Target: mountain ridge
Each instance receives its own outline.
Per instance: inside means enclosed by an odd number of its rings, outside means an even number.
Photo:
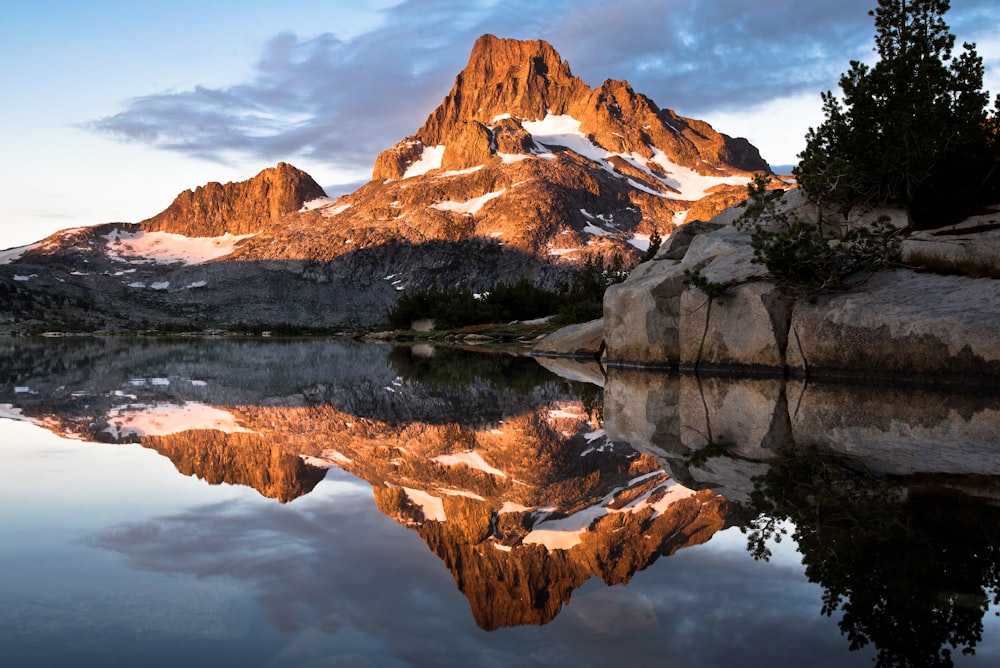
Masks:
[[[133,331],[152,326],[208,328],[248,324],[265,329],[274,324],[351,329],[379,327],[401,291],[460,284],[481,293],[501,281],[525,280],[552,289],[582,270],[589,258],[621,255],[628,265],[637,261],[654,232],[664,236],[693,216],[705,219],[743,199],[751,173],[770,170],[750,143],[715,132],[708,124],[663,110],[624,81],[607,80],[597,89],[584,84],[549,43],[482,36],[452,88],[415,134],[384,150],[374,161],[372,181],[334,200],[307,174],[283,161],[243,182],[211,183],[179,194],[167,209],[138,223],[116,223],[65,231],[0,258],[0,328]]]
[[[285,162],[279,162],[275,167],[267,168],[248,180],[223,184],[214,182],[180,193],[166,210],[138,223],[143,230],[168,232],[191,237],[215,237],[227,234],[241,235],[254,234],[301,208],[303,202],[326,196],[325,191],[305,172]]]

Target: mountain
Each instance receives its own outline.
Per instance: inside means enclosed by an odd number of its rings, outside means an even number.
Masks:
[[[377,327],[402,291],[461,284],[482,292],[498,282],[525,279],[551,289],[575,275],[589,257],[620,254],[634,263],[654,230],[664,236],[687,219],[708,217],[742,199],[751,173],[770,170],[753,146],[715,131],[707,124],[661,108],[623,81],[609,80],[593,89],[576,77],[550,44],[485,36],[478,40],[451,90],[415,134],[386,149],[375,160],[371,181],[352,193],[331,200],[308,174],[282,162],[240,183],[212,183],[180,194],[166,210],[138,223],[115,223],[63,231],[31,246],[0,253],[0,331],[181,329],[296,326],[350,329]]]
[[[661,109],[623,81],[608,80],[594,90],[572,75],[568,63],[545,41],[522,41],[485,35],[475,42],[469,60],[447,96],[416,133],[382,152],[376,159],[371,183],[334,201],[310,203],[312,222],[307,228],[275,226],[245,243],[237,256],[254,259],[301,257],[332,259],[353,246],[365,247],[398,238],[417,243],[433,240],[492,239],[543,260],[581,261],[590,253],[638,253],[654,228],[663,236],[685,220],[687,212],[698,202],[700,215],[708,217],[744,198],[751,173],[770,169],[749,142],[717,133],[708,124]]]

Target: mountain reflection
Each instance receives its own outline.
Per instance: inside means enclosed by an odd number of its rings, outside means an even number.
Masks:
[[[91,441],[140,444],[170,459],[178,471],[210,482],[243,485],[284,503],[311,493],[333,467],[369,485],[378,511],[419,538],[446,565],[481,629],[550,622],[578,588],[593,575],[610,585],[625,583],[660,557],[709,540],[719,530],[736,524],[747,532],[750,554],[766,559],[769,546],[787,527],[802,554],[807,578],[823,587],[822,614],[835,615],[851,649],[874,645],[879,666],[951,665],[953,651],[974,651],[982,637],[984,613],[999,602],[1000,396],[994,388],[970,393],[763,379],[722,379],[610,370],[606,379],[592,369],[559,371],[569,377],[596,379],[605,387],[562,379],[529,358],[439,349],[312,341],[81,339],[0,342],[0,415],[31,421],[62,435]],[[94,537],[94,543],[122,552],[143,569],[211,574],[225,572],[230,561],[252,576],[275,568],[285,550],[289,559],[315,560],[293,595],[310,598],[308,578],[326,570],[347,547],[323,523],[323,511],[315,508],[287,546],[277,511],[255,518],[219,507],[146,524],[117,527]],[[265,591],[278,625],[294,624],[295,615],[281,590]],[[356,593],[391,608],[389,593]],[[215,517],[228,527],[229,538],[213,537]],[[300,544],[316,544],[315,554],[292,554]],[[341,508],[328,511],[361,533]],[[336,624],[327,603],[309,603]],[[366,574],[365,586],[378,589],[377,574]],[[349,587],[352,574],[343,572],[336,587]],[[250,532],[271,542],[250,546]]]
[[[223,341],[128,342],[83,339],[57,343],[65,355],[53,355],[47,342],[37,354],[8,355],[3,372],[15,395],[1,398],[27,419],[66,436],[101,442],[136,442],[169,458],[180,472],[214,483],[246,484],[267,496],[286,502],[311,491],[332,466],[370,483],[378,510],[417,533],[452,572],[459,590],[468,598],[476,623],[483,628],[547,623],[557,615],[575,590],[595,574],[609,584],[624,583],[659,557],[707,540],[726,524],[727,502],[712,490],[694,491],[675,483],[654,458],[607,439],[600,423],[599,388],[561,380],[528,358],[344,343]],[[109,535],[106,543],[130,550],[140,549],[134,536],[162,535],[135,527],[125,542]],[[91,378],[81,370],[94,368],[99,357],[102,371]],[[24,368],[15,359],[51,361]]]

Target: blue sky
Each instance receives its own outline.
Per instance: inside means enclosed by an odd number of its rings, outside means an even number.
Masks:
[[[449,90],[479,34],[550,41],[581,79],[595,87],[607,78],[628,80],[636,90],[683,115],[707,120],[720,132],[749,138],[774,166],[794,162],[808,127],[821,121],[819,92],[833,88],[851,60],[872,58],[873,28],[867,13],[876,0],[774,0],[770,2],[663,0],[380,0],[376,2],[331,0],[175,0],[171,2],[18,0],[6,4],[0,30],[0,249],[32,242],[60,229],[112,221],[139,221],[164,209],[180,191],[211,181],[239,181],[283,160],[306,170],[334,196],[368,179],[376,153],[416,130]],[[953,0],[947,19],[959,41],[975,41],[987,66],[987,90],[1000,93],[1000,9],[994,0]]]

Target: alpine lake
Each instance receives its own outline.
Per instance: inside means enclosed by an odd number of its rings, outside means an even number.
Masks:
[[[298,666],[997,666],[1000,657],[1000,387],[979,385],[806,382],[794,379],[701,377],[673,372],[602,369],[597,365],[502,353],[314,339],[68,337],[0,340],[0,666]]]

